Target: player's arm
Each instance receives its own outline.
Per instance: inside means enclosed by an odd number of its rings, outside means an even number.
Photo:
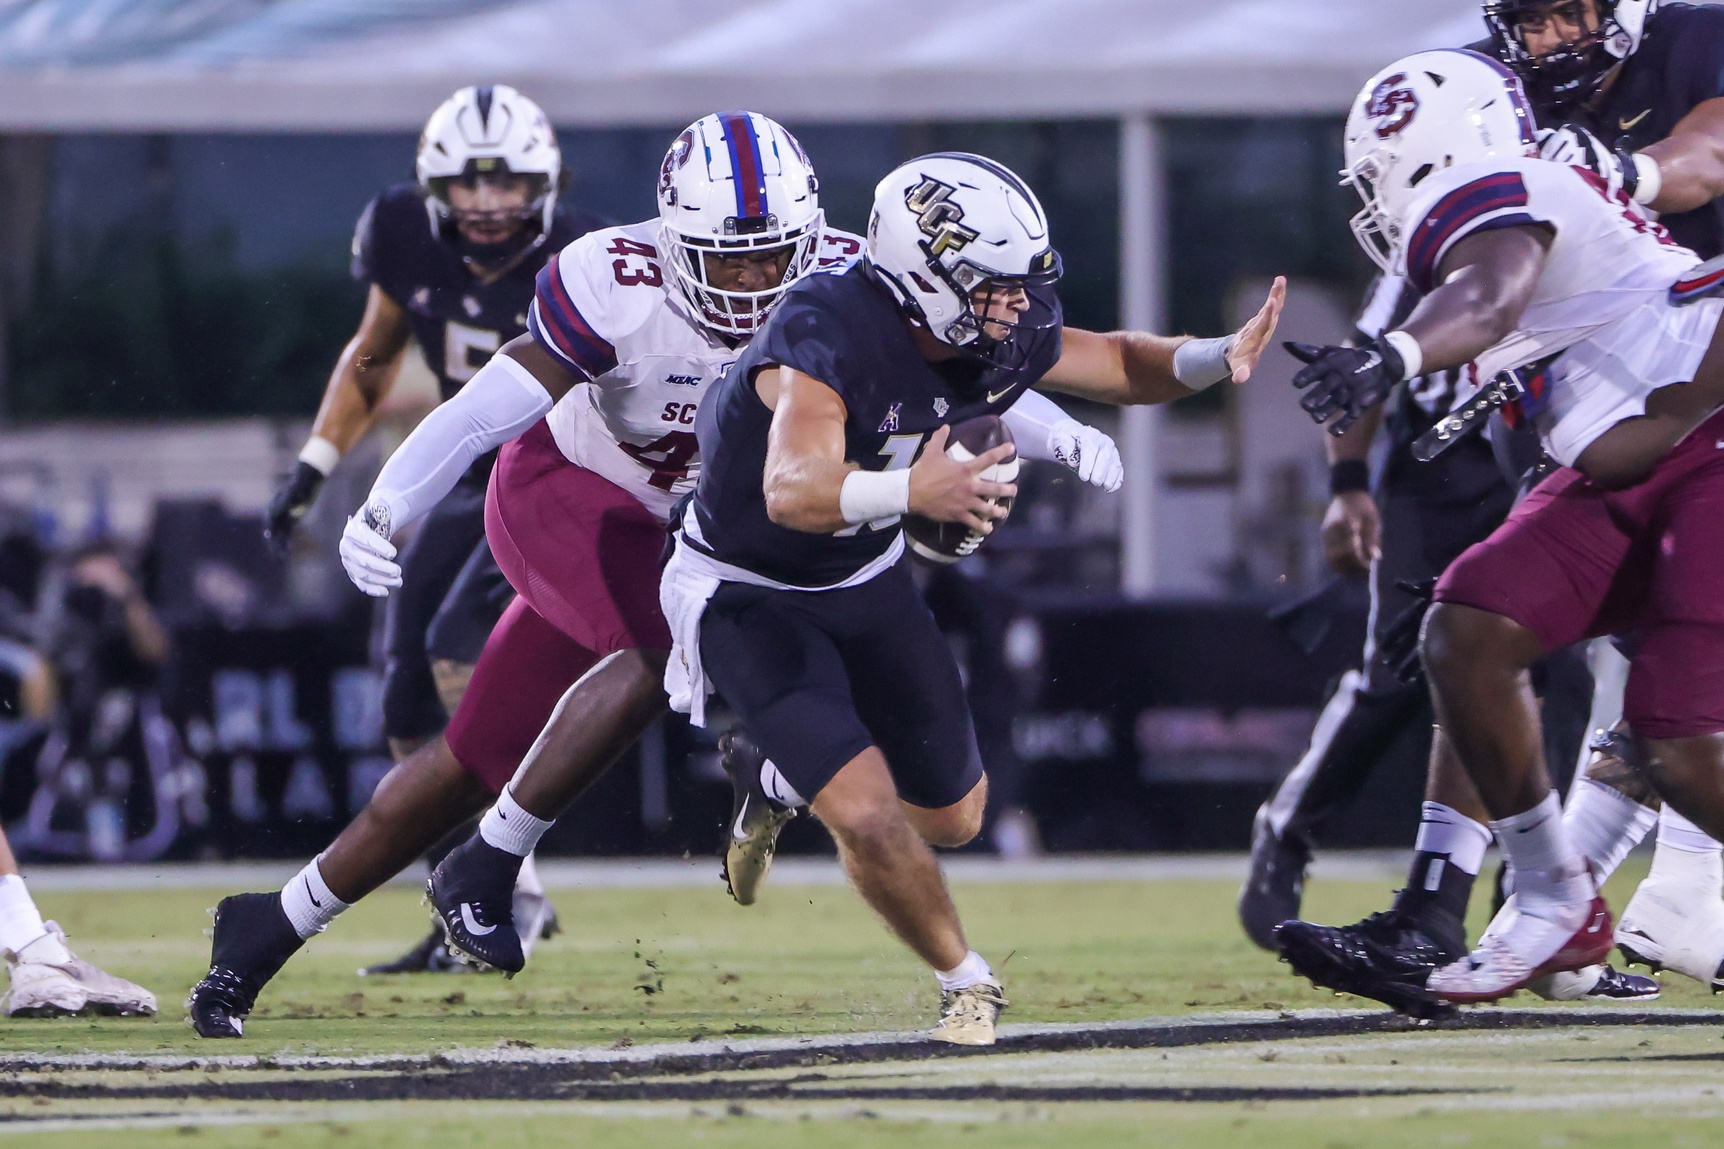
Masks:
[[[1200,340],[1186,336],[1166,337],[1143,332],[1121,331],[1103,334],[1068,327],[1063,330],[1062,356],[1039,384],[1051,389],[1115,405],[1157,404],[1184,398],[1229,377],[1238,384],[1248,380],[1274,331],[1285,298],[1286,280],[1277,276],[1262,309],[1233,335],[1222,339]]]
[[[274,493],[266,513],[265,534],[278,549],[284,548],[293,528],[314,503],[320,486],[342,456],[364,435],[397,377],[411,331],[404,310],[375,284],[369,288],[365,310],[358,330],[340,354],[329,379],[309,437],[292,472]]]
[[[1369,488],[1368,456],[1383,415],[1381,403],[1366,410],[1358,421],[1339,435],[1325,436],[1325,450],[1329,465],[1331,499],[1321,523],[1321,540],[1325,561],[1336,574],[1355,576],[1368,574],[1372,562],[1379,556],[1381,541],[1380,513]]]
[[[1512,332],[1531,298],[1555,234],[1549,225],[1534,223],[1478,231],[1455,242],[1438,264],[1434,276],[1437,286],[1425,296],[1403,325],[1358,348],[1288,343],[1288,349],[1307,364],[1292,380],[1295,387],[1306,391],[1300,404],[1317,423],[1326,423],[1332,434],[1343,434],[1382,401],[1392,387],[1407,378],[1461,366],[1473,360]]]
[[[880,472],[863,471],[845,459],[846,406],[836,390],[793,367],[761,370],[755,377],[756,392],[773,412],[762,479],[767,515],[778,525],[809,533],[830,534],[860,524],[912,512],[940,521],[960,523],[985,534],[1005,511],[988,499],[1015,496],[1016,485],[982,481],[980,473],[1014,453],[1011,445],[998,446],[967,462],[954,461],[945,452],[949,429],[943,426],[932,434],[920,458],[910,468]]]
[[[1021,458],[1055,462],[1072,470],[1081,479],[1111,493],[1123,484],[1123,464],[1113,439],[1097,428],[1086,425],[1071,417],[1047,396],[1033,390],[1022,392],[1001,417],[1011,432]]]
[[[1699,103],[1675,125],[1670,134],[1629,159],[1635,170],[1636,186],[1630,194],[1660,213],[1681,213],[1699,208],[1724,194],[1724,98],[1715,98]],[[1650,170],[1640,156],[1651,161]],[[1649,189],[1649,181],[1658,185]]]
[[[580,379],[529,336],[523,334],[504,346],[451,398],[427,415],[385,463],[361,511],[349,520],[340,545],[343,563],[357,587],[379,598],[402,581],[390,536],[438,503],[480,456],[522,434],[542,418]]]

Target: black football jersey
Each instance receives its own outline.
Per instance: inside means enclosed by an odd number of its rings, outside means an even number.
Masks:
[[[485,285],[470,273],[457,249],[434,235],[423,194],[414,183],[392,186],[368,204],[358,221],[352,247],[352,273],[356,279],[375,285],[406,311],[413,335],[440,384],[443,399],[450,397],[503,345],[526,331],[526,314],[534,295],[536,275],[550,257],[578,236],[607,224],[587,214],[556,209],[550,236],[502,278]]]
[[[1648,21],[1641,46],[1623,65],[1613,84],[1588,108],[1567,113],[1567,118],[1588,128],[1609,146],[1621,144],[1635,152],[1667,137],[1678,122],[1703,101],[1724,96],[1724,7],[1679,3],[1662,4]],[[1659,218],[1678,242],[1708,259],[1724,253],[1724,198],[1691,211]]]
[[[700,539],[689,539],[723,561],[790,586],[817,588],[837,585],[885,553],[900,532],[898,519],[851,527],[832,535],[801,532],[771,522],[765,509],[763,475],[771,413],[761,402],[751,380],[755,372],[768,365],[790,366],[835,389],[847,407],[845,458],[872,472],[910,467],[933,430],[985,414],[1000,414],[1057,363],[1061,353],[1060,327],[1037,333],[1024,366],[1015,370],[986,367],[966,357],[931,365],[917,349],[897,303],[864,263],[844,273],[807,277],[787,292],[760,333],[702,403],[695,423],[704,466],[692,501]]]

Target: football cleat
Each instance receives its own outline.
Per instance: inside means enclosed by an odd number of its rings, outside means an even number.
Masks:
[[[1594,896],[1588,905],[1572,907],[1574,913],[1568,924],[1520,912],[1501,930],[1487,930],[1475,951],[1433,971],[1425,984],[1428,991],[1443,1000],[1456,1003],[1490,1002],[1511,995],[1542,975],[1576,970],[1603,962],[1612,945],[1611,916],[1604,899]],[[1578,916],[1578,926],[1571,923]]]
[[[1615,970],[1611,965],[1587,966],[1580,970],[1547,974],[1528,982],[1527,988],[1540,997],[1552,1001],[1649,1001],[1660,997],[1660,985],[1652,978]]]
[[[224,898],[215,908],[211,964],[208,974],[194,986],[187,1002],[189,1022],[201,1038],[237,1038],[243,1036],[243,1025],[252,1010],[258,993],[303,944],[283,909],[279,893],[245,893]]]
[[[770,798],[761,786],[760,773],[766,757],[741,731],[733,730],[721,736],[719,741],[722,763],[733,784],[733,811],[721,870],[727,889],[738,904],[746,906],[754,903],[773,862],[779,835],[784,825],[796,816],[797,811]]]
[[[1394,909],[1375,914],[1354,925],[1331,927],[1295,920],[1283,922],[1274,929],[1274,942],[1283,960],[1315,986],[1376,1000],[1403,1014],[1419,1018],[1432,1018],[1445,1010],[1426,990],[1426,981],[1432,970],[1461,956],[1459,949],[1431,936],[1415,918]]]
[[[427,936],[419,943],[398,958],[358,969],[359,976],[371,976],[418,973],[446,973],[471,971],[475,968],[450,951],[440,920],[435,920]]]
[[[158,1011],[155,996],[140,986],[110,974],[70,953],[65,946],[65,934],[55,921],[47,921],[45,934],[15,952],[5,951],[10,987],[4,998],[4,1013],[10,1017],[54,1017],[89,1013],[116,1016],[152,1016]]]
[[[451,950],[460,957],[500,971],[510,976],[524,968],[526,955],[514,918],[515,883],[523,858],[492,846],[476,833],[444,857],[427,882],[427,896],[443,926]]]
[[[931,1039],[953,1044],[977,1046],[993,1045],[997,1040],[996,1027],[998,1016],[1009,1004],[999,983],[985,980],[957,990],[942,992],[941,1018],[930,1034]]]
[[[1699,890],[1652,875],[1642,882],[1627,905],[1615,930],[1615,941],[1627,963],[1645,965],[1655,972],[1665,968],[1710,986],[1715,993],[1724,988],[1724,905],[1716,890]]]
[[[1298,837],[1277,835],[1270,826],[1265,810],[1260,809],[1254,819],[1248,876],[1238,895],[1237,910],[1240,921],[1248,937],[1258,946],[1273,953],[1276,949],[1275,929],[1280,923],[1298,918],[1311,851],[1309,844]]]

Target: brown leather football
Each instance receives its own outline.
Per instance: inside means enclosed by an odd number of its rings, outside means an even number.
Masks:
[[[919,515],[906,515],[904,528],[910,548],[919,556],[938,563],[950,564],[975,552],[988,536],[975,532],[963,524],[937,522]],[[1010,430],[999,416],[983,415],[952,426],[947,448],[948,457],[961,461],[968,461],[995,447],[1015,442]],[[1015,454],[982,473],[985,479],[996,482],[1016,482],[1021,461]],[[1009,512],[1013,502],[1010,497],[993,500]],[[994,529],[998,530],[1005,520],[995,520]]]

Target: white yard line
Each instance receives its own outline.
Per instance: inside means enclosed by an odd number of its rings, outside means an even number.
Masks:
[[[1011,862],[984,856],[948,856],[942,860],[948,876],[955,883],[991,884],[1199,879],[1241,881],[1248,863],[1245,854],[1199,853],[1152,855],[1072,855]],[[303,861],[158,863],[123,866],[28,866],[23,874],[33,891],[122,891],[148,889],[260,890],[280,887],[304,865]],[[548,890],[718,887],[718,860],[703,858],[546,859],[539,860],[539,876]],[[1399,850],[1329,851],[1319,856],[1312,872],[1316,880],[1392,882],[1404,876],[1408,854]],[[775,886],[841,886],[846,881],[834,858],[786,857],[775,863],[771,880]],[[415,885],[425,880],[424,866],[416,864],[395,881]]]

